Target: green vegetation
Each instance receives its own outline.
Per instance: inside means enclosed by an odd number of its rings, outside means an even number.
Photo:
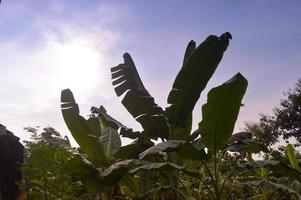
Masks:
[[[270,147],[278,137],[268,138],[274,127],[266,126],[274,123],[273,119],[267,118],[258,124],[248,125],[246,132],[233,133],[242,100],[247,88],[248,82],[239,72],[221,85],[210,90],[207,96],[207,101],[202,107],[202,119],[197,130],[192,131],[192,112],[203,90],[214,73],[226,50],[232,37],[229,32],[219,36],[210,36],[198,46],[192,40],[187,46],[182,67],[175,80],[167,100],[170,105],[164,109],[158,106],[143,84],[133,61],[128,53],[124,54],[124,62],[111,69],[113,83],[117,96],[123,95],[122,103],[128,111],[142,127],[143,131],[134,131],[109,115],[103,106],[91,108],[91,113],[88,120],[81,116],[78,105],[70,89],[63,90],[61,94],[61,105],[63,117],[72,135],[80,147],[76,149],[71,148],[68,140],[64,139],[53,129],[48,127],[41,134],[37,134],[37,129],[27,128],[33,135],[34,141],[26,144],[28,152],[23,168],[24,184],[31,199],[151,199],[211,199],[215,200],[228,199],[301,199],[301,184],[300,155],[292,145],[285,146],[285,153],[280,157],[275,156],[275,152]],[[282,105],[286,108],[291,108],[291,102],[300,110],[300,101],[291,100]],[[133,139],[132,143],[125,146],[121,146],[121,136]],[[256,153],[262,153],[262,160],[253,160]],[[283,110],[278,110],[280,118],[284,120]],[[264,129],[264,136],[259,132]],[[294,109],[287,112],[295,113]],[[156,144],[151,140],[157,140]]]
[[[270,146],[276,143],[279,139],[284,140],[288,143],[288,139],[295,139],[295,146],[299,146],[301,141],[301,82],[301,78],[296,84],[294,88],[286,92],[286,98],[280,101],[280,106],[275,108],[273,115],[268,115],[262,114],[258,123],[247,123],[246,128],[247,131],[251,131],[259,142],[262,141],[263,144]]]
[[[38,128],[28,127],[24,129],[32,134],[32,141],[25,141],[26,152],[25,161],[21,169],[22,171],[24,181],[22,183],[23,188],[25,193],[27,193],[29,199],[81,199],[93,194],[88,194],[83,186],[79,183],[79,179],[76,177],[68,170],[67,165],[68,160],[73,157],[72,149],[67,138],[62,138],[58,132],[51,127],[44,128],[42,132],[38,134]]]

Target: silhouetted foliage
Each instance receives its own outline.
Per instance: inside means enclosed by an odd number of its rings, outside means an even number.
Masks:
[[[27,198],[32,199],[85,199],[84,196],[89,195],[85,189],[75,176],[70,171],[67,167],[67,162],[73,155],[71,147],[67,138],[62,138],[59,132],[51,127],[45,127],[39,134],[39,127],[26,127],[25,130],[31,133],[32,140],[24,141],[26,148],[26,155],[22,171],[24,179],[22,183],[26,194]]]
[[[0,124],[0,181],[0,199],[10,200],[16,199],[19,194],[19,188],[16,182],[21,181],[22,176],[19,170],[19,166],[23,161],[23,153],[24,149],[23,145],[19,142],[19,138],[13,135],[13,133],[7,130],[4,126]]]
[[[283,139],[287,139],[291,137],[294,137],[300,144],[301,140],[301,79],[299,79],[294,89],[287,92],[287,98],[282,100],[281,101],[281,107],[275,109],[274,112],[276,119],[276,128],[278,132],[279,135],[283,137]]]
[[[290,138],[295,138],[297,142],[294,146],[299,146],[301,141],[301,80],[300,78],[294,88],[289,90],[286,94],[286,98],[281,100],[280,101],[280,106],[275,108],[273,111],[273,115],[271,116],[265,114],[261,114],[259,121],[256,123],[248,122],[246,125],[246,130],[252,132],[257,141],[268,146],[275,144],[279,140],[277,139],[282,139],[287,140]]]
[[[251,122],[247,122],[246,125],[246,131],[251,132],[253,135],[255,140],[260,143],[265,145],[268,146],[272,145],[278,141],[278,134],[275,130],[275,117],[269,116],[264,114],[260,114],[260,118],[258,122],[257,123]]]

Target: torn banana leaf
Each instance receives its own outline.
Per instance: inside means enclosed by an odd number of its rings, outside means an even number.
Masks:
[[[123,57],[124,57],[124,63],[112,68],[111,69],[113,82],[112,83],[115,87],[115,91],[118,97],[125,93],[123,98],[122,103],[125,107],[131,114],[142,126],[144,130],[144,134],[153,139],[162,138],[168,138],[169,134],[169,130],[167,124],[162,108],[155,103],[154,99],[145,88],[141,80],[135,65],[131,57],[128,53],[125,53]]]

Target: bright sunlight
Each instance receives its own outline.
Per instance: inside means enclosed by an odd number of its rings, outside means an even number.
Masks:
[[[67,43],[51,43],[51,48],[55,55],[56,60],[52,62],[55,68],[55,74],[58,86],[61,88],[76,88],[79,90],[84,90],[93,87],[96,83],[99,71],[99,66],[101,62],[102,58],[101,54],[92,46],[80,40],[74,40]]]

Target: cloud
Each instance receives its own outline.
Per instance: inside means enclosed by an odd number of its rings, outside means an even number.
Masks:
[[[194,123],[196,128],[201,118],[201,105],[205,103],[208,90],[227,80],[234,74],[239,71],[249,79],[249,86],[239,118],[238,127],[246,120],[256,120],[259,112],[270,110],[288,85],[292,84],[290,80],[297,80],[299,74],[298,43],[297,30],[287,32],[286,26],[278,33],[278,27],[271,26],[270,21],[263,21],[261,16],[266,15],[265,9],[260,9],[261,13],[256,19],[238,18],[233,10],[247,11],[253,13],[248,4],[241,7],[218,4],[208,10],[208,5],[202,6],[198,4],[177,4],[175,8],[181,8],[185,6],[189,12],[177,13],[177,9],[164,9],[171,6],[169,2],[161,5],[150,3],[100,1],[62,0],[30,0],[26,1],[14,0],[3,3],[0,7],[0,56],[0,123],[4,124],[18,135],[25,139],[22,127],[30,125],[53,126],[65,134],[67,130],[60,113],[60,91],[67,87],[71,88],[80,107],[83,115],[88,114],[90,106],[104,105],[109,113],[125,124],[136,129],[141,129],[140,125],[134,120],[122,105],[114,93],[111,83],[109,68],[122,62],[122,53],[127,50],[131,53],[146,87],[161,106],[166,107],[166,99],[174,79],[181,66],[184,50],[188,41],[193,38],[199,43],[210,33],[220,33],[226,28],[233,31],[234,39],[231,43],[231,49],[227,53],[195,108],[194,113]],[[211,14],[225,8],[228,16]],[[248,29],[254,25],[268,28],[262,29]],[[270,19],[273,15],[279,18],[279,12],[269,13]],[[283,16],[284,20],[299,19],[290,17]],[[300,12],[296,10],[293,16],[298,16]],[[283,35],[290,35],[284,39]],[[272,94],[280,91],[276,96]]]
[[[49,125],[56,128],[64,134],[68,132],[61,116],[60,107],[60,91],[67,87],[72,89],[83,111],[84,115],[89,113],[88,111],[91,105],[90,100],[99,101],[109,105],[111,100],[115,95],[111,87],[109,72],[109,67],[113,62],[110,58],[111,51],[120,39],[120,33],[115,29],[108,27],[108,23],[113,23],[118,18],[118,14],[114,14],[114,18],[106,19],[100,19],[81,13],[77,13],[81,16],[79,21],[71,16],[65,19],[60,17],[60,12],[66,12],[66,5],[55,3],[50,10],[46,13],[36,11],[27,20],[31,21],[30,26],[27,31],[35,30],[35,33],[31,32],[29,40],[34,40],[37,35],[34,47],[23,42],[23,36],[15,36],[9,39],[6,35],[0,35],[0,38],[5,38],[5,43],[1,43],[0,52],[1,58],[0,62],[1,78],[0,103],[0,122],[22,139],[29,138],[22,130],[22,127],[29,126],[45,126]],[[109,8],[109,5],[103,4],[95,7],[96,11],[106,15],[106,11],[103,7]],[[13,14],[9,11],[16,7],[8,6],[5,11],[9,15]],[[26,6],[21,7],[22,3],[17,5],[24,10],[23,15],[27,11]],[[15,17],[6,16],[8,21],[10,20],[15,21]]]

